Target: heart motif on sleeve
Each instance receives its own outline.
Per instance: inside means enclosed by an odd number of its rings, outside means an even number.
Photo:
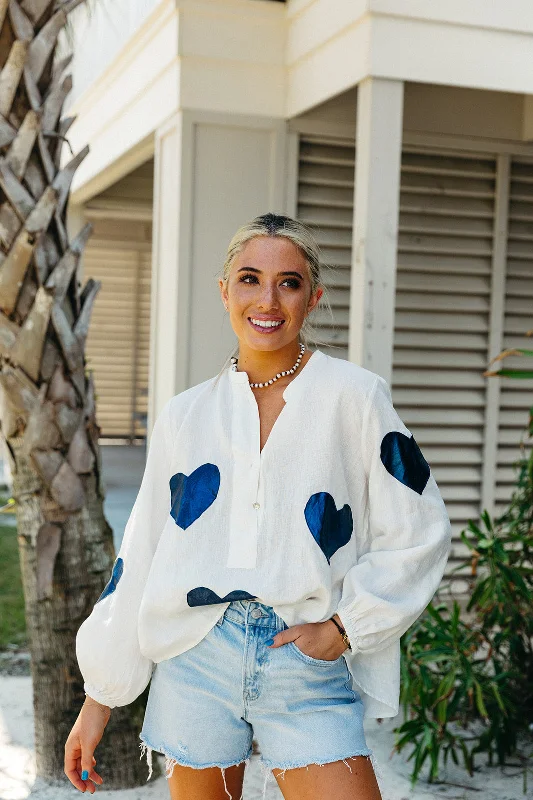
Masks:
[[[100,601],[108,595],[115,591],[117,585],[123,573],[123,558],[117,558],[113,567],[112,574],[111,578],[106,585],[102,593],[96,602]]]
[[[351,508],[347,503],[341,509],[337,510],[333,497],[328,492],[320,492],[312,495],[307,502],[304,513],[307,524],[315,540],[323,552],[328,562],[337,550],[349,542],[353,529],[353,522]]]
[[[380,454],[381,460],[388,472],[401,483],[421,495],[430,477],[430,468],[413,436],[408,437],[404,433],[397,431],[390,431],[382,438]]]
[[[252,595],[243,590],[234,590],[221,598],[213,591],[205,587],[198,587],[187,592],[187,602],[190,607],[212,604],[217,604],[239,600],[251,600],[256,598]]]
[[[220,472],[217,466],[210,463],[206,463],[197,468],[188,476],[182,473],[177,473],[170,478],[171,504],[170,514],[178,526],[185,530],[203,514],[212,504],[217,496],[220,484]]]

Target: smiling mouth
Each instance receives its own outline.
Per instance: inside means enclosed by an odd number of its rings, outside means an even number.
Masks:
[[[283,326],[285,320],[259,320],[254,318],[248,317],[248,321],[249,321],[253,328],[264,333],[271,333]]]

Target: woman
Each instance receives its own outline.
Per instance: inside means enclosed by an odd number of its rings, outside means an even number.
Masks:
[[[363,715],[386,718],[399,712],[399,639],[430,601],[442,577],[450,545],[450,523],[438,487],[418,446],[392,406],[388,384],[379,376],[348,361],[306,348],[307,319],[322,296],[318,246],[306,227],[289,217],[268,213],[241,228],[231,240],[219,285],[222,299],[238,341],[238,355],[217,375],[169,399],[154,424],[143,480],[108,584],[76,636],[77,655],[87,697],[65,747],[65,772],[78,789],[93,792],[101,781],[93,754],[113,707],[131,703],[151,681],[140,746],[150,765],[153,748],[165,755],[171,799],[218,800],[241,797],[244,768],[251,754],[252,736],[257,739],[266,776],[272,771],[286,800],[378,800],[380,795],[363,729]]]

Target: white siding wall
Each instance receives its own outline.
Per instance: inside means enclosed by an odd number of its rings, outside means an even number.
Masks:
[[[64,106],[63,114],[92,83],[105,71],[128,40],[142,24],[151,12],[162,0],[94,0],[90,12],[84,4],[75,9],[69,18],[72,33],[74,58],[70,68],[73,79],[73,88]],[[61,41],[61,53],[71,50],[64,36]]]

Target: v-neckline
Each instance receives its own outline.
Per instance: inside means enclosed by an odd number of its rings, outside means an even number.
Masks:
[[[260,420],[259,407],[255,396],[249,384],[248,375],[245,371],[230,371],[230,375],[235,379],[242,381],[247,389],[255,407],[257,428],[258,446],[260,461],[262,459],[274,432],[276,428],[279,428],[279,421],[286,411],[290,396],[294,388],[306,373],[306,369],[311,362],[316,361],[318,357],[322,354],[320,350],[314,350],[310,357],[301,369],[291,381],[284,389],[282,393],[284,404],[274,422],[266,439],[262,448],[260,445]]]

